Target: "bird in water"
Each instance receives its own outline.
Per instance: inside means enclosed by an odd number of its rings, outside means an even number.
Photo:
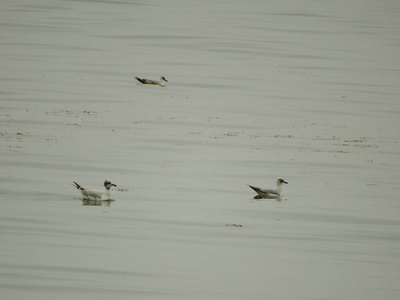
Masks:
[[[136,79],[143,84],[158,85],[164,87],[166,82],[168,82],[168,80],[163,76],[161,76],[159,80],[160,81],[155,80],[147,79],[136,77],[134,78]]]
[[[284,179],[280,178],[278,178],[276,184],[276,188],[274,189],[263,189],[249,185],[250,188],[254,190],[257,194],[258,195],[254,196],[254,199],[279,199],[280,197],[281,192],[281,188],[283,184],[289,184]]]
[[[81,193],[84,198],[91,200],[99,201],[106,200],[110,200],[110,188],[113,186],[118,187],[110,181],[109,180],[105,180],[104,184],[105,190],[103,191],[94,191],[84,188],[80,185],[78,183],[74,182],[75,186]]]

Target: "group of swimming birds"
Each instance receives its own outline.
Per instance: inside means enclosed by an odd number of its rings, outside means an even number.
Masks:
[[[84,198],[94,201],[101,201],[110,200],[110,188],[114,186],[114,188],[118,186],[108,180],[105,180],[104,184],[105,190],[103,191],[94,191],[85,188],[78,184],[79,183],[74,182],[75,186],[81,193]],[[281,188],[283,184],[289,184],[283,179],[278,177],[276,184],[276,189],[261,189],[261,188],[249,185],[250,188],[254,190],[258,194],[253,199],[280,199],[281,192]]]
[[[114,186],[114,187],[118,187],[110,181],[106,179],[104,183],[105,191],[93,191],[85,188],[78,184],[79,183],[74,182],[75,186],[81,193],[84,198],[95,201],[99,201],[110,200],[110,188]],[[289,184],[283,179],[278,177],[276,184],[276,189],[261,189],[261,188],[249,185],[250,188],[254,190],[257,194],[253,199],[280,199],[281,190],[282,184]],[[147,79],[136,77],[134,78],[143,84],[158,85],[164,87],[166,82],[169,81],[162,75],[159,80],[160,81],[155,80]]]

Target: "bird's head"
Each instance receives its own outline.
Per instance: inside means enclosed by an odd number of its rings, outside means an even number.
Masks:
[[[115,187],[117,186],[110,181],[109,180],[105,180],[104,185],[107,190],[109,190],[112,186],[116,186]]]
[[[278,178],[277,183],[280,185],[284,184],[288,184],[288,182],[287,182],[282,178]]]

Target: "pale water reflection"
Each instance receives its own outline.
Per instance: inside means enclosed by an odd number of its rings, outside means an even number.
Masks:
[[[82,199],[82,202],[84,206],[109,206],[116,200],[109,199],[111,200],[98,200]]]
[[[92,1],[2,0],[0,6],[1,21],[0,62],[2,73],[0,96],[0,291],[2,299],[58,300],[83,299],[331,299],[344,300],[400,299],[400,201],[400,118],[400,50],[397,42],[400,35],[400,2],[392,1],[200,1]],[[97,186],[109,177],[119,186],[112,193],[113,202],[84,201],[70,183],[74,180],[89,188]],[[283,192],[283,201],[251,199],[254,194],[246,184],[268,187],[280,175],[290,182]],[[141,85],[131,75],[155,79],[163,75],[168,81],[164,88]]]

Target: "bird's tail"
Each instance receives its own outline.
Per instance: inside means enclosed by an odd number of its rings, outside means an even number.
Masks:
[[[249,185],[248,186],[255,191],[259,190],[260,188]]]
[[[139,78],[140,77],[135,77],[135,79],[142,83],[144,83],[143,79]]]
[[[76,188],[79,190],[84,190],[84,188],[79,185],[79,184],[74,181],[72,182],[74,183]]]

